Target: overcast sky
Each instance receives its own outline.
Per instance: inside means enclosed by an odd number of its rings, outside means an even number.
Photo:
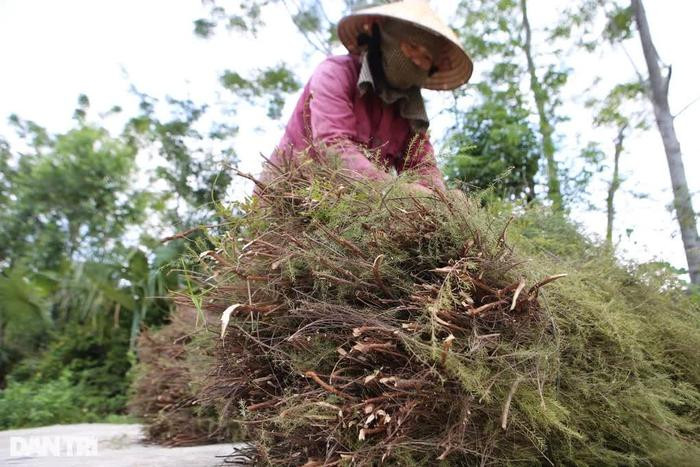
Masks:
[[[192,34],[192,21],[207,14],[198,0],[0,0],[0,135],[9,135],[6,119],[11,112],[45,126],[52,131],[63,131],[71,126],[71,115],[80,92],[89,95],[93,108],[103,111],[118,103],[125,108],[125,115],[131,114],[137,102],[128,92],[130,83],[153,96],[189,97],[196,102],[217,102],[224,93],[217,80],[223,69],[231,68],[241,72],[286,60],[303,76],[307,76],[322,57],[318,55],[306,56],[301,52],[307,48],[280,5],[267,19],[267,26],[255,40],[225,33],[210,40],[200,40]],[[615,236],[622,238],[621,251],[626,257],[642,261],[657,258],[668,260],[677,266],[685,266],[683,250],[674,219],[667,209],[672,200],[667,165],[658,132],[654,126],[650,132],[633,134],[620,164],[626,180],[616,202],[619,213]],[[663,61],[673,65],[670,99],[674,113],[700,96],[700,62],[698,58],[700,2],[696,0],[645,0],[653,37]],[[571,103],[563,111],[572,118],[560,129],[571,137],[561,142],[560,154],[572,158],[590,138],[602,141],[604,150],[611,151],[613,136],[602,130],[591,130],[591,114],[581,106],[590,95],[607,91],[606,86],[634,77],[634,68],[623,51],[602,50],[591,54],[577,54],[570,63],[577,69],[565,91]],[[262,108],[239,106],[240,134],[236,143],[241,169],[255,173],[261,168],[259,153],[268,154],[280,137],[282,122],[269,122]],[[675,121],[684,156],[687,176],[695,196],[695,210],[700,209],[700,124],[700,102],[686,109]],[[530,0],[530,15],[536,33],[556,17],[556,9],[570,2],[562,0]],[[579,212],[573,214],[592,233],[603,234],[605,226],[604,212]],[[437,116],[446,101],[433,92],[427,94],[430,115]],[[637,41],[627,44],[627,52],[640,70],[645,71]],[[432,3],[447,18],[454,11],[450,0]],[[436,117],[432,125],[434,137],[439,137],[447,122]],[[604,206],[605,186],[600,185],[597,205]],[[595,89],[589,89],[597,74],[605,78]],[[295,104],[296,96],[286,104],[285,117]],[[636,199],[630,192],[647,193],[648,199]],[[628,239],[625,229],[634,229]]]

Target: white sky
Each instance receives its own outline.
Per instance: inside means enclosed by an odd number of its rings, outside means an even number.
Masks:
[[[190,98],[196,102],[217,102],[226,106],[226,91],[219,86],[218,77],[227,67],[241,72],[283,61],[290,63],[302,78],[307,76],[322,56],[305,57],[302,51],[308,48],[280,6],[267,21],[268,25],[256,40],[223,33],[208,41],[195,38],[192,21],[208,13],[198,0],[0,0],[0,135],[9,136],[6,118],[11,113],[33,120],[55,132],[70,128],[72,111],[80,92],[89,95],[93,109],[104,112],[117,103],[125,108],[125,115],[132,115],[137,102],[128,92],[131,82],[140,90],[158,97]],[[626,180],[616,200],[618,216],[614,237],[622,237],[621,250],[626,257],[642,261],[660,257],[681,268],[686,264],[675,221],[666,208],[671,202],[670,181],[660,138],[654,126],[651,131],[632,135],[620,165]],[[674,113],[700,95],[700,65],[697,48],[700,43],[700,2],[696,0],[645,0],[652,35],[662,59],[673,66],[670,100]],[[563,111],[572,118],[559,129],[572,137],[564,141],[559,153],[574,158],[589,139],[598,139],[610,151],[612,136],[607,131],[591,129],[591,115],[582,105],[591,92],[587,90],[597,74],[605,79],[593,92],[607,92],[607,85],[634,77],[632,65],[622,52],[601,51],[588,55],[578,54],[569,62],[576,68],[565,91],[571,102]],[[241,128],[236,144],[242,170],[257,173],[260,167],[259,153],[268,154],[281,136],[282,122],[269,122],[264,109],[239,104],[235,119]],[[700,102],[685,110],[676,120],[676,129],[684,154],[684,160],[696,210],[700,209],[700,126]],[[555,19],[557,8],[570,3],[564,0],[530,0],[530,14],[535,32]],[[603,234],[605,226],[604,212],[574,212],[573,216],[592,233]],[[427,94],[430,115],[438,115],[445,100],[433,92]],[[639,69],[645,71],[637,40],[628,44],[627,49]],[[454,11],[451,0],[432,3],[447,19]],[[447,123],[437,118],[433,123],[433,135],[439,136]],[[604,205],[605,185],[599,185],[599,207]],[[649,199],[635,199],[629,192],[647,192]],[[295,102],[295,96],[287,102],[284,116],[288,115]],[[624,235],[627,228],[634,229],[629,239]],[[239,186],[238,195],[249,187]]]

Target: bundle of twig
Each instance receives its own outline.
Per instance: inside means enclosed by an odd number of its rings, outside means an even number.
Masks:
[[[244,218],[245,241],[222,242],[220,250],[202,254],[214,262],[219,275],[236,279],[221,282],[209,296],[209,310],[223,312],[229,321],[215,376],[205,395],[209,401],[218,401],[223,417],[243,418],[259,442],[259,457],[273,463],[335,462],[345,459],[370,463],[380,459],[435,460],[486,452],[496,455],[514,445],[537,450],[525,432],[507,429],[511,417],[514,392],[545,400],[545,387],[551,379],[537,351],[552,341],[553,330],[537,299],[540,287],[562,275],[531,279],[518,264],[506,242],[506,225],[498,235],[486,234],[471,221],[475,208],[437,193],[427,197],[388,186],[383,193],[373,186],[357,183],[336,173],[317,168],[313,178],[302,172],[289,171],[272,184],[261,188],[260,204]]]
[[[255,445],[254,461],[276,465],[401,464],[434,464],[439,461],[468,464],[553,463],[608,464],[682,461],[697,453],[698,387],[690,344],[679,350],[676,338],[698,343],[697,321],[684,329],[680,325],[696,312],[678,293],[665,294],[614,264],[557,217],[516,219],[515,242],[529,250],[530,261],[520,261],[509,245],[511,216],[487,211],[466,199],[438,192],[419,195],[396,184],[383,186],[358,182],[328,168],[303,166],[281,171],[280,178],[258,186],[259,196],[250,202],[225,238],[212,238],[218,248],[202,252],[202,294],[194,298],[211,313],[222,315],[221,341],[216,352],[217,363],[198,402],[215,407],[222,419],[242,421]],[[643,303],[664,304],[663,335],[638,315]],[[672,348],[679,354],[668,360]]]
[[[206,316],[192,307],[191,302],[182,297],[175,297],[177,306],[170,323],[156,331],[145,330],[139,338],[138,351],[139,363],[131,390],[129,412],[143,420],[148,441],[170,446],[184,446],[226,441],[239,433],[235,424],[230,422],[220,424],[212,408],[203,408],[198,404],[196,396],[213,364],[213,355],[218,317]]]

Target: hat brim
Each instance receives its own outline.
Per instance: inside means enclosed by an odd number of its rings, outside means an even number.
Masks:
[[[429,77],[422,87],[427,89],[438,90],[449,90],[454,89],[468,82],[473,72],[473,62],[466,52],[459,43],[455,35],[450,30],[448,35],[419,23],[392,15],[379,13],[366,13],[358,12],[342,18],[338,25],[338,35],[341,42],[351,54],[358,54],[362,52],[362,48],[357,41],[360,34],[369,32],[366,26],[377,20],[381,21],[389,19],[403,22],[410,26],[422,29],[445,39],[446,48],[443,52],[443,56],[448,58],[451,67],[446,70],[438,70]]]

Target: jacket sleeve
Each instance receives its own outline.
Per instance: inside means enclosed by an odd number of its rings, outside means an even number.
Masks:
[[[396,168],[398,173],[409,171],[415,173],[418,177],[417,183],[429,188],[437,188],[442,190],[446,190],[441,170],[438,168],[433,148],[426,132],[412,133],[409,137],[403,152],[405,157]]]
[[[323,145],[330,149],[337,151],[343,166],[363,177],[375,180],[391,179],[391,175],[376,167],[365,155],[362,144],[357,141],[357,123],[354,110],[353,97],[356,89],[357,77],[352,67],[346,65],[338,61],[327,59],[318,66],[311,78],[309,84],[311,95],[309,108],[312,143]]]

